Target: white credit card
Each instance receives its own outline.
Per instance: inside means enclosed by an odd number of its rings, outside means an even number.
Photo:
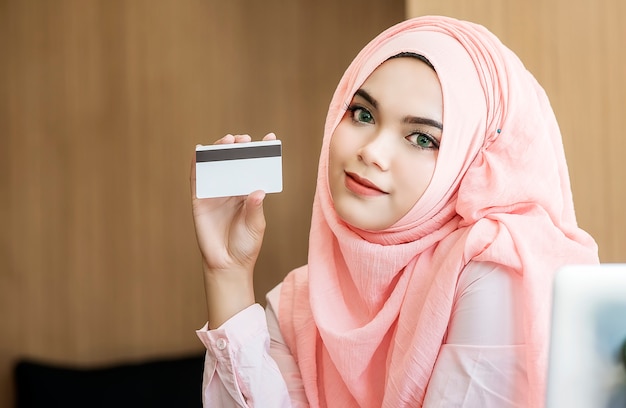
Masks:
[[[247,195],[256,190],[262,190],[268,193],[282,192],[282,145],[280,140],[268,141],[198,146],[196,148],[196,198],[209,198]]]

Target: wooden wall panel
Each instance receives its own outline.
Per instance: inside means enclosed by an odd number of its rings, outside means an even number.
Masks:
[[[626,262],[626,212],[623,207],[626,200],[626,162],[624,158],[626,143],[623,131],[626,127],[626,50],[624,46],[626,27],[622,21],[626,13],[626,2],[619,0],[534,0],[522,1],[478,0],[463,1],[447,0],[406,0],[407,16],[442,14],[483,24],[496,34],[508,46],[516,52],[544,87],[550,98],[561,128],[572,184],[579,225],[593,235],[598,243],[602,262]]]
[[[266,199],[268,229],[258,266],[256,288],[258,300],[292,268],[306,262],[306,245],[318,155],[326,109],[334,87],[352,57],[375,34],[404,17],[404,1],[317,1],[313,7],[309,1],[131,0],[0,0],[0,322],[0,406],[11,406],[11,366],[20,357],[89,365],[202,352],[194,330],[204,323],[205,311],[200,262],[191,219],[188,180],[190,160],[196,143],[209,143],[229,132],[251,133],[255,139],[272,130],[284,140],[285,191]]]

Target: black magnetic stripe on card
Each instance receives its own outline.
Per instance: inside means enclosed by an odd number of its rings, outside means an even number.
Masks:
[[[202,162],[223,161],[227,160],[250,159],[270,157],[281,157],[281,145],[267,145],[269,146],[246,147],[222,149],[196,151],[196,162],[198,163]]]

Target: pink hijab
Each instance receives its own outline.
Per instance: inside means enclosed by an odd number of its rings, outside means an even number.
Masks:
[[[577,226],[560,132],[546,94],[518,58],[484,27],[446,17],[425,16],[402,22],[381,33],[358,54],[343,76],[331,101],[325,128],[310,233],[308,265],[291,272],[284,281],[281,292],[279,320],[283,335],[300,368],[307,397],[312,407],[325,406],[395,407],[421,406],[450,319],[457,280],[464,267],[472,260],[495,262],[523,276],[525,328],[530,407],[544,406],[552,273],[563,264],[598,262],[595,241]],[[444,130],[434,176],[424,195],[404,217],[388,230],[377,232],[354,229],[338,218],[333,207],[327,176],[330,139],[355,91],[382,62],[403,51],[424,55],[435,67],[442,87]]]

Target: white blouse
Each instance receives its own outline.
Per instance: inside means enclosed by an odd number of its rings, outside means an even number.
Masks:
[[[493,408],[525,407],[527,385],[525,363],[525,348],[523,330],[522,277],[496,264],[475,262],[469,264],[460,276],[448,329],[431,377],[424,400],[424,407],[470,407]],[[207,331],[208,323],[196,333],[207,349],[205,361],[202,392],[204,407],[242,407],[267,408],[309,407],[298,367],[283,339],[278,323],[280,284],[267,294],[267,306],[265,310],[258,304],[253,305],[234,316],[217,329]]]

